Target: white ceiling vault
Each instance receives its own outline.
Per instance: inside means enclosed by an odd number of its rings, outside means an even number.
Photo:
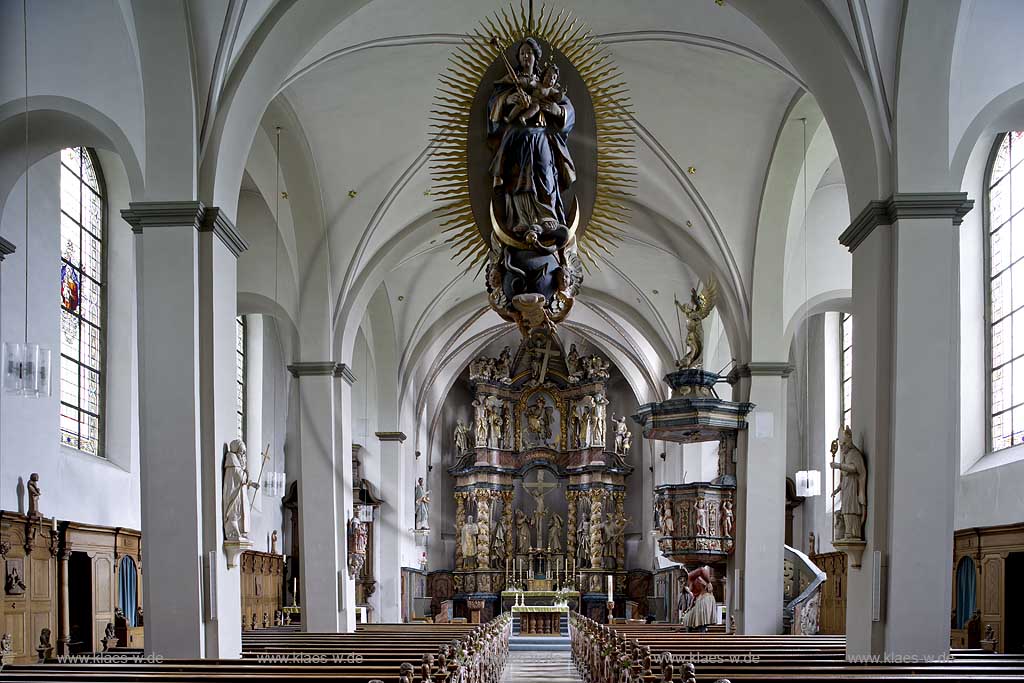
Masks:
[[[248,74],[234,76],[245,67],[256,72],[262,52],[278,51],[272,77],[260,74],[270,98],[245,164],[249,191],[260,190],[271,207],[274,126],[282,125],[282,182],[290,194],[282,209],[282,241],[294,270],[300,301],[290,309],[295,328],[304,331],[309,310],[329,310],[335,355],[344,362],[351,355],[358,328],[372,325],[375,339],[385,330],[394,337],[395,358],[373,360],[378,372],[393,372],[403,428],[422,429],[469,358],[508,333],[507,325],[486,308],[483,278],[455,263],[439,229],[429,172],[430,134],[427,118],[441,73],[460,37],[504,5],[465,0],[336,2],[324,0],[192,0],[188,2],[197,96],[197,124],[204,155],[226,149],[233,109],[246,94]],[[663,397],[661,378],[679,354],[680,337],[674,302],[711,275],[721,282],[725,354],[749,359],[757,235],[768,171],[779,151],[781,126],[807,86],[781,49],[753,21],[735,7],[706,0],[646,0],[640,3],[569,0],[549,4],[575,12],[608,46],[629,87],[635,118],[638,182],[625,238],[611,256],[602,255],[593,264],[570,320],[572,330],[615,360],[642,401]],[[830,3],[829,8],[846,14],[836,21],[836,32],[850,40],[849,50],[870,55],[880,89],[885,88],[889,50],[871,48],[870,18],[877,2]],[[801,219],[792,197],[771,199],[786,204],[785,223]],[[297,32],[277,44],[274,31],[286,27]],[[833,166],[831,187],[843,186],[842,169]],[[325,277],[303,277],[325,260]],[[216,163],[219,184],[223,160],[203,159],[204,168]],[[325,296],[324,306],[302,301]],[[824,226],[837,235],[844,225]],[[388,306],[369,304],[383,296]]]

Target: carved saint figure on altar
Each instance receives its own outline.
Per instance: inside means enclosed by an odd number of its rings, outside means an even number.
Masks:
[[[708,516],[708,512],[704,498],[698,498],[695,504],[695,523],[694,536],[705,536],[709,534]]]
[[[493,449],[497,449],[502,447],[502,428],[501,401],[494,397],[489,397],[487,401],[487,406],[486,411],[489,430],[489,436],[487,442],[487,447]]]
[[[514,411],[510,403],[506,402],[503,406],[503,447],[510,450],[515,448],[515,430]]]
[[[359,520],[358,516],[354,516],[349,520],[347,528],[348,562],[349,575],[352,577],[358,576],[364,566],[368,540],[368,530],[367,526]]]
[[[454,438],[457,455],[462,455],[469,449],[470,437],[470,431],[461,418],[457,422],[454,433]]]
[[[224,536],[227,541],[246,541],[248,537],[250,511],[246,494],[249,488],[256,490],[260,484],[251,481],[247,466],[246,449],[243,441],[236,439],[231,441],[225,453],[223,464],[223,486],[222,495]]]
[[[575,415],[576,431],[575,436],[577,446],[583,448],[589,447],[593,442],[593,434],[595,403],[593,396],[585,396],[578,401],[576,406]]]
[[[631,446],[631,434],[627,427],[625,414],[620,418],[615,418],[613,414],[613,421],[615,424],[615,433],[614,452],[619,455],[626,456]]]
[[[624,535],[625,529],[631,519],[623,515],[617,515],[614,519],[610,520],[605,526],[605,555],[609,557],[615,557],[619,560],[618,542]]]
[[[576,384],[582,376],[582,369],[580,366],[580,356],[574,343],[570,345],[570,349],[565,358],[565,362],[570,383]]]
[[[505,346],[497,359],[495,359],[493,373],[493,378],[504,383],[509,383],[511,370],[511,354],[509,346]]]
[[[599,393],[593,396],[594,404],[594,421],[592,439],[592,445],[598,445],[602,446],[605,444],[607,408],[609,404],[607,397],[603,393]]]
[[[515,547],[516,553],[521,554],[528,553],[531,547],[531,542],[530,521],[522,510],[517,510],[515,514],[516,540]]]
[[[832,495],[840,494],[840,507],[843,523],[843,535],[836,540],[863,540],[862,528],[867,513],[866,486],[867,474],[863,453],[853,444],[852,433],[849,427],[841,427],[838,438],[832,442],[830,451],[833,457],[839,452],[840,458],[839,462],[831,461],[830,466],[842,473],[839,485]]]
[[[577,542],[577,561],[581,566],[585,566],[589,562],[590,556],[590,525],[589,514],[582,514],[578,525],[576,542]]]
[[[478,396],[472,403],[474,410],[475,438],[475,447],[486,447],[487,443],[488,423],[485,403],[482,397]]]
[[[421,476],[417,481],[414,494],[415,498],[415,528],[425,530],[429,529],[429,525],[428,521],[429,515],[430,493],[425,487],[423,478]]]
[[[502,567],[501,561],[505,559],[508,555],[507,536],[507,531],[503,519],[499,518],[494,529],[493,540],[491,547],[491,566],[496,567]]]
[[[563,553],[563,543],[562,539],[563,531],[563,521],[561,516],[556,513],[551,519],[548,532],[549,536],[548,541],[548,548],[552,553],[559,554]]]
[[[479,525],[475,522],[473,517],[469,516],[462,528],[461,533],[461,544],[463,557],[467,559],[477,556],[477,536],[479,532]]]
[[[527,406],[525,413],[527,420],[527,427],[532,437],[531,441],[538,445],[548,445],[552,437],[551,425],[553,418],[553,407],[546,404],[542,397],[537,396],[532,403]]]

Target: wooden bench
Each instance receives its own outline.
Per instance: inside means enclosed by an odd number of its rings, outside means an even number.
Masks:
[[[573,615],[571,632],[574,663],[587,683],[637,683],[715,681],[866,681],[1004,681],[1024,679],[1024,657],[982,655],[977,651],[954,651],[946,658],[935,661],[861,663],[847,662],[845,652],[845,638],[841,636],[747,636],[683,633],[669,625],[602,625],[579,615]]]
[[[512,621],[506,616],[482,625],[450,626],[436,630],[432,625],[383,625],[360,629],[353,634],[328,634],[304,633],[285,627],[246,632],[243,636],[243,660],[166,660],[156,663],[145,658],[132,660],[128,654],[100,653],[87,662],[63,663],[54,660],[43,664],[7,666],[0,676],[4,681],[45,682],[69,681],[168,683],[238,683],[255,681],[360,682],[379,680],[385,683],[435,683],[454,681],[469,683],[497,683],[501,676],[507,655]]]

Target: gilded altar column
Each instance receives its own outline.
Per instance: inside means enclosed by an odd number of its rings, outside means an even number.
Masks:
[[[615,550],[616,568],[620,570],[625,569],[625,531],[624,526],[619,531],[616,541]],[[615,506],[615,518],[616,524],[625,524],[624,503],[625,495],[625,491],[618,491],[613,494]]]
[[[604,500],[607,492],[602,489],[596,489],[588,492],[591,505],[590,516],[591,552],[591,568],[596,569],[602,569],[604,564],[603,559],[604,539],[603,516]]]
[[[576,545],[575,538],[577,522],[576,517],[577,512],[576,507],[579,494],[577,491],[567,491],[567,497],[568,503],[566,528],[567,532],[566,547],[567,562],[574,566],[576,563]]]
[[[454,493],[456,502],[455,525],[455,535],[456,539],[455,552],[455,568],[460,570],[464,568],[464,560],[462,550],[462,529],[465,523],[465,502],[467,494],[463,492]]]
[[[502,516],[506,539],[505,548],[505,559],[514,558],[513,508],[514,490],[509,490],[501,492],[502,502],[503,500]]]
[[[494,492],[487,489],[479,489],[474,492],[477,504],[477,521],[478,526],[477,541],[477,569],[487,569],[490,565],[490,544],[491,532],[490,528],[491,520],[491,499]]]

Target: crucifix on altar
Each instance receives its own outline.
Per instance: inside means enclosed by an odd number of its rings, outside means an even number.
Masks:
[[[558,481],[550,481],[546,479],[547,471],[539,468],[534,482],[524,483],[523,487],[535,501],[535,510],[533,514],[533,524],[537,531],[537,547],[541,549],[545,548],[544,538],[545,522],[548,515],[545,504],[544,499],[548,492],[559,487]]]

